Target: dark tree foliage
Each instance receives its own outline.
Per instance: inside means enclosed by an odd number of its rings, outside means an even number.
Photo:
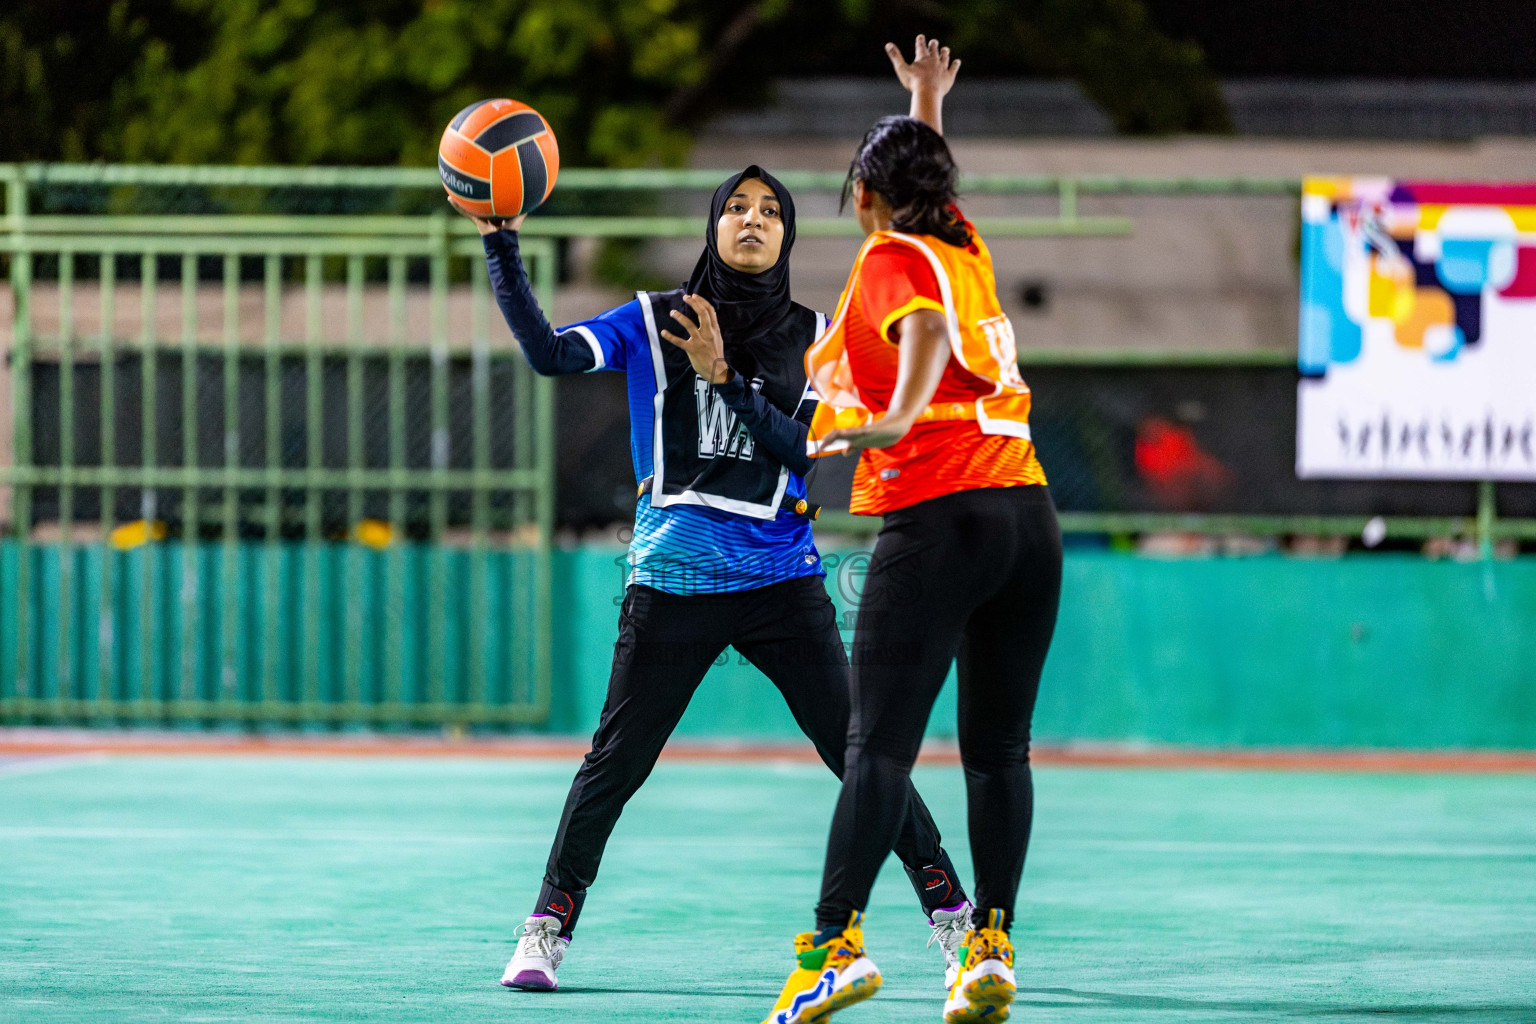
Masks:
[[[1229,131],[1230,121],[1217,82],[1196,43],[1168,36],[1155,25],[1141,0],[923,0],[841,0],[837,5],[796,3],[744,55],[752,73],[724,83],[721,93],[737,103],[750,101],[754,78],[793,74],[883,75],[890,70],[881,45],[891,40],[908,49],[918,32],[938,37],[964,60],[963,78],[992,77],[1073,79],[1105,112],[1119,131],[1129,134]]]
[[[0,6],[0,160],[78,160],[98,158],[110,152],[105,137],[113,132],[113,94],[118,83],[133,72],[150,42],[158,39],[183,49],[195,44],[199,26],[176,7],[173,0],[23,0]]]
[[[890,72],[880,46],[889,38],[907,45],[918,30],[939,36],[964,56],[968,75],[1071,77],[1127,132],[1212,131],[1227,127],[1219,92],[1198,47],[1169,38],[1153,25],[1141,0],[888,0],[756,0],[744,3],[721,0],[25,0],[0,14],[0,159],[96,159],[184,163],[430,164],[443,125],[459,108],[485,96],[512,96],[535,105],[555,126],[566,164],[625,165],[678,162],[685,156],[689,128],[724,106],[762,102],[778,76]]]
[[[1289,0],[1285,3],[1232,4],[1231,0],[1145,0],[1156,22],[1164,31],[1199,41],[1212,67],[1222,76],[1242,77],[1259,76],[1475,79],[1530,80],[1536,73],[1536,15],[1530,0],[1349,0]]]

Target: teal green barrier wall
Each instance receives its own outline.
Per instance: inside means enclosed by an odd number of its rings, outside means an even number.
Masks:
[[[1139,742],[1221,746],[1235,745],[1536,748],[1536,559],[1466,564],[1383,554],[1314,561],[1277,556],[1164,561],[1125,554],[1068,552],[1061,617],[1042,686],[1034,733],[1040,742]],[[601,709],[621,590],[620,549],[583,548],[559,556],[557,729],[589,732]],[[797,737],[792,718],[762,675],[732,654],[706,680],[678,731],[685,736]],[[955,736],[955,682],[952,677],[932,715],[930,735]],[[829,589],[841,609],[850,607],[843,593],[857,588],[856,565],[845,561],[829,577]]]
[[[314,665],[315,700],[340,703],[354,681],[363,703],[428,701],[435,681],[443,683],[442,699],[461,702],[471,693],[469,643],[480,644],[486,699],[499,705],[514,698],[505,666],[520,660],[512,619],[514,581],[532,579],[533,556],[525,552],[492,551],[485,555],[485,620],[470,628],[471,552],[406,544],[391,552],[331,544],[282,543],[270,549],[259,542],[238,545],[230,588],[226,589],[223,546],[167,543],[109,552],[99,544],[69,548],[71,617],[65,658],[60,657],[63,549],[55,545],[31,545],[31,697],[51,698],[59,693],[61,676],[70,680],[65,689],[73,697],[96,699],[101,681],[103,558],[110,558],[111,638],[106,675],[116,699],[261,700],[267,672],[266,582],[269,569],[275,576],[277,613],[269,701],[304,701],[305,666]],[[0,543],[0,698],[16,696],[18,549],[14,542]],[[183,672],[183,566],[192,557],[193,612],[197,642],[190,645],[191,673]],[[387,629],[389,564],[395,555],[404,595],[397,647],[392,648]],[[430,658],[432,561],[443,573],[440,660],[435,666]],[[237,600],[231,677],[223,675],[225,594]],[[146,568],[152,571],[148,609],[154,641],[145,659],[141,656]],[[313,554],[319,609],[305,609],[305,570]],[[349,613],[360,625],[360,643],[349,647],[347,632]],[[308,647],[310,615],[319,622]]]
[[[1536,748],[1536,559],[1464,564],[1384,554],[1315,561],[1274,556],[1196,560],[1160,560],[1107,552],[1068,553],[1061,619],[1045,673],[1035,732],[1040,742],[1140,742],[1219,746],[1233,745]],[[622,590],[622,548],[591,546],[556,552],[553,703],[548,732],[590,734],[602,707]],[[347,652],[340,628],[346,602],[363,602],[365,622],[379,624],[386,554],[362,552],[362,574],[349,577],[342,547],[321,550],[327,627],[313,653],[286,634],[280,657],[281,698],[295,698],[300,657],[321,659],[322,700],[340,693],[348,657],[361,658],[363,699],[380,699],[383,671],[374,628],[365,651]],[[704,682],[678,732],[686,736],[778,740],[799,736],[772,685],[730,651]],[[138,606],[145,551],[154,551],[158,621],[178,622],[181,548],[168,544],[113,556],[119,654],[113,667],[122,698],[139,695]],[[468,631],[462,603],[468,553],[445,551],[450,607],[441,671],[449,698],[463,691],[467,644],[485,643],[491,666],[510,656],[508,631]],[[72,639],[68,666],[82,697],[94,695],[101,549],[81,547],[73,552],[77,622],[93,624]],[[37,594],[37,696],[56,692],[59,660],[57,638],[58,548],[33,546],[33,576]],[[242,609],[237,646],[244,699],[256,699],[262,653],[260,589],[266,554],[259,544],[240,551]],[[199,616],[207,629],[196,653],[197,696],[215,696],[219,687],[221,561],[215,549],[199,550]],[[422,649],[427,628],[426,548],[402,551],[409,611],[402,638],[406,698],[428,686]],[[16,549],[7,543],[0,552],[0,694],[14,693]],[[150,659],[160,693],[170,696],[179,684],[180,635],[172,625]],[[858,585],[858,562],[847,552],[829,552],[829,589],[844,614]],[[279,555],[283,601],[300,602],[303,549],[294,544]],[[930,732],[942,738],[955,735],[953,679],[935,707]],[[489,606],[507,607],[511,564],[497,564]]]

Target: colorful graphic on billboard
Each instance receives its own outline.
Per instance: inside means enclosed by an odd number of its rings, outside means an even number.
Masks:
[[[1307,179],[1303,185],[1297,472],[1300,477],[1536,480],[1536,184],[1425,183],[1361,177]]]

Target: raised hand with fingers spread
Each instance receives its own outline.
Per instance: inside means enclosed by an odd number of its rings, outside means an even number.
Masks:
[[[913,61],[908,63],[895,43],[887,43],[885,49],[900,82],[912,95],[910,116],[923,121],[942,134],[941,114],[943,98],[952,88],[961,65],[960,59],[951,60],[949,47],[940,47],[938,40],[930,40],[920,33],[915,40]]]

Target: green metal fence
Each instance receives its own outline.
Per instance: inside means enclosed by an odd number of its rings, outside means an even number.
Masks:
[[[56,722],[227,721],[380,725],[541,723],[550,709],[554,424],[551,384],[530,372],[493,312],[479,242],[468,222],[445,215],[434,169],[397,169],[0,165],[6,201],[0,244],[11,300],[9,446],[0,427],[0,523],[0,720]],[[966,193],[1028,197],[1042,215],[977,218],[989,237],[1117,237],[1133,231],[1128,217],[1083,214],[1080,199],[1110,195],[1297,196],[1295,179],[1156,179],[995,175],[964,178]],[[523,250],[543,302],[552,304],[559,237],[694,237],[697,216],[566,215],[543,210],[525,225]],[[1359,534],[1363,518],[1080,513],[1063,517],[1067,531]],[[712,190],[725,172],[565,170],[561,195]],[[1536,538],[1536,522],[1497,518],[1491,485],[1483,487],[1476,519],[1387,519],[1388,537]],[[410,199],[346,215],[293,215],[238,195],[355,191]],[[1119,365],[1231,357],[1171,353],[1032,352],[1031,363]],[[50,213],[49,196],[84,187],[121,198],[100,213]],[[172,205],[142,199],[177,188],[224,197],[219,212],[152,213]],[[852,218],[803,217],[797,227],[804,236],[854,235]],[[838,190],[841,173],[787,172],[779,176],[797,190]],[[868,530],[869,519],[828,517],[825,527]],[[450,317],[450,298],[468,293],[468,323]]]
[[[552,388],[529,370],[504,330],[491,331],[492,305],[478,238],[454,231],[447,216],[383,218],[347,223],[271,218],[28,217],[27,174],[11,170],[5,233],[0,237],[14,309],[9,357],[11,458],[0,470],[10,500],[0,574],[7,595],[0,618],[0,718],[49,721],[230,720],[384,723],[517,723],[543,721],[549,707],[553,448]],[[49,465],[37,460],[40,376],[54,381],[57,435]],[[551,242],[531,239],[523,248],[538,291],[551,302],[555,268]],[[466,334],[450,336],[447,301],[455,278],[468,278],[473,322]],[[386,305],[384,341],[364,339],[366,305]],[[368,419],[364,378],[382,376],[383,415]],[[119,315],[125,287],[136,293],[137,329],[125,338]],[[178,336],[164,337],[162,292],[179,297]],[[53,331],[37,331],[38,295],[52,298]],[[427,452],[408,451],[412,420],[422,420]],[[321,316],[327,291],[344,294],[344,313]],[[51,503],[47,537],[35,514],[40,497]],[[285,308],[302,305],[302,328],[284,324]],[[425,329],[407,316],[407,304],[427,307]],[[510,428],[513,445],[497,445],[497,427]],[[89,335],[78,327],[87,312],[98,325]],[[209,325],[210,292],[222,301]],[[242,298],[260,294],[255,317]],[[85,410],[82,389],[99,397]]]
[[[467,222],[444,215],[434,169],[393,169],[4,165],[6,213],[0,245],[12,298],[10,458],[0,440],[0,489],[9,490],[8,539],[0,542],[0,633],[0,719],[50,721],[257,721],[360,723],[539,723],[549,709],[553,447],[552,389],[517,357],[503,331],[489,331],[490,305],[478,240]],[[555,237],[691,237],[697,217],[539,215],[527,224],[523,249],[545,303],[552,300]],[[997,236],[1126,235],[1127,218],[1081,216],[1076,179],[984,178],[967,183],[976,190],[1056,195],[1055,215],[993,218],[982,226]],[[419,210],[436,196],[437,214],[287,215],[239,197],[262,192],[360,190],[415,200],[392,205]],[[721,173],[573,170],[561,175],[561,193],[712,189]],[[119,200],[96,214],[50,212],[52,197],[71,188],[103,189]],[[155,190],[221,196],[224,210],[167,213]],[[466,332],[449,330],[448,293],[468,277],[475,320]],[[366,302],[387,305],[387,344],[371,347],[362,336]],[[805,236],[853,234],[851,219],[802,218]],[[797,188],[837,189],[842,176],[800,172],[785,176]],[[368,381],[384,374],[383,416],[366,416]],[[163,291],[179,294],[179,330],[163,331]],[[56,303],[51,332],[35,329],[40,294]],[[407,306],[426,293],[427,326],[411,325]],[[292,292],[302,293],[302,327],[284,321]],[[324,292],[343,288],[346,311],[325,313]],[[221,294],[214,339],[208,335],[208,291]],[[94,304],[95,330],[82,330],[79,296]],[[123,329],[118,305],[137,305],[137,325]],[[425,418],[428,456],[411,444]],[[492,455],[509,431],[511,458]],[[33,436],[54,409],[50,437]],[[242,299],[259,289],[259,309]]]
[[[441,184],[433,168],[287,168],[283,167],[0,164],[0,180],[6,183],[13,229],[15,211],[27,209],[27,197],[55,189],[86,187],[129,189],[362,190],[436,196],[441,206]],[[1079,211],[1079,196],[1145,194],[1208,195],[1299,195],[1299,180],[1219,178],[1173,180],[1088,176],[971,175],[961,181],[966,194],[1055,197],[1055,215],[979,217],[977,227],[991,237],[1110,236],[1129,234],[1133,226],[1125,216],[1086,216]],[[374,216],[272,218],[268,216],[128,216],[111,216],[102,226],[113,231],[153,230],[218,235],[240,228],[303,234],[368,234],[399,229],[394,218]],[[694,237],[700,229],[697,216],[566,216],[541,213],[528,220],[522,234],[531,237]],[[730,172],[707,170],[602,170],[565,169],[559,177],[559,193],[648,193],[711,190]],[[797,232],[804,237],[855,236],[860,231],[851,217],[803,217],[797,221]],[[840,191],[844,176],[841,172],[787,171],[778,176],[789,188],[812,191]],[[41,215],[26,217],[27,230],[42,232],[65,229],[73,218]],[[471,235],[469,224],[457,221],[449,231]]]

